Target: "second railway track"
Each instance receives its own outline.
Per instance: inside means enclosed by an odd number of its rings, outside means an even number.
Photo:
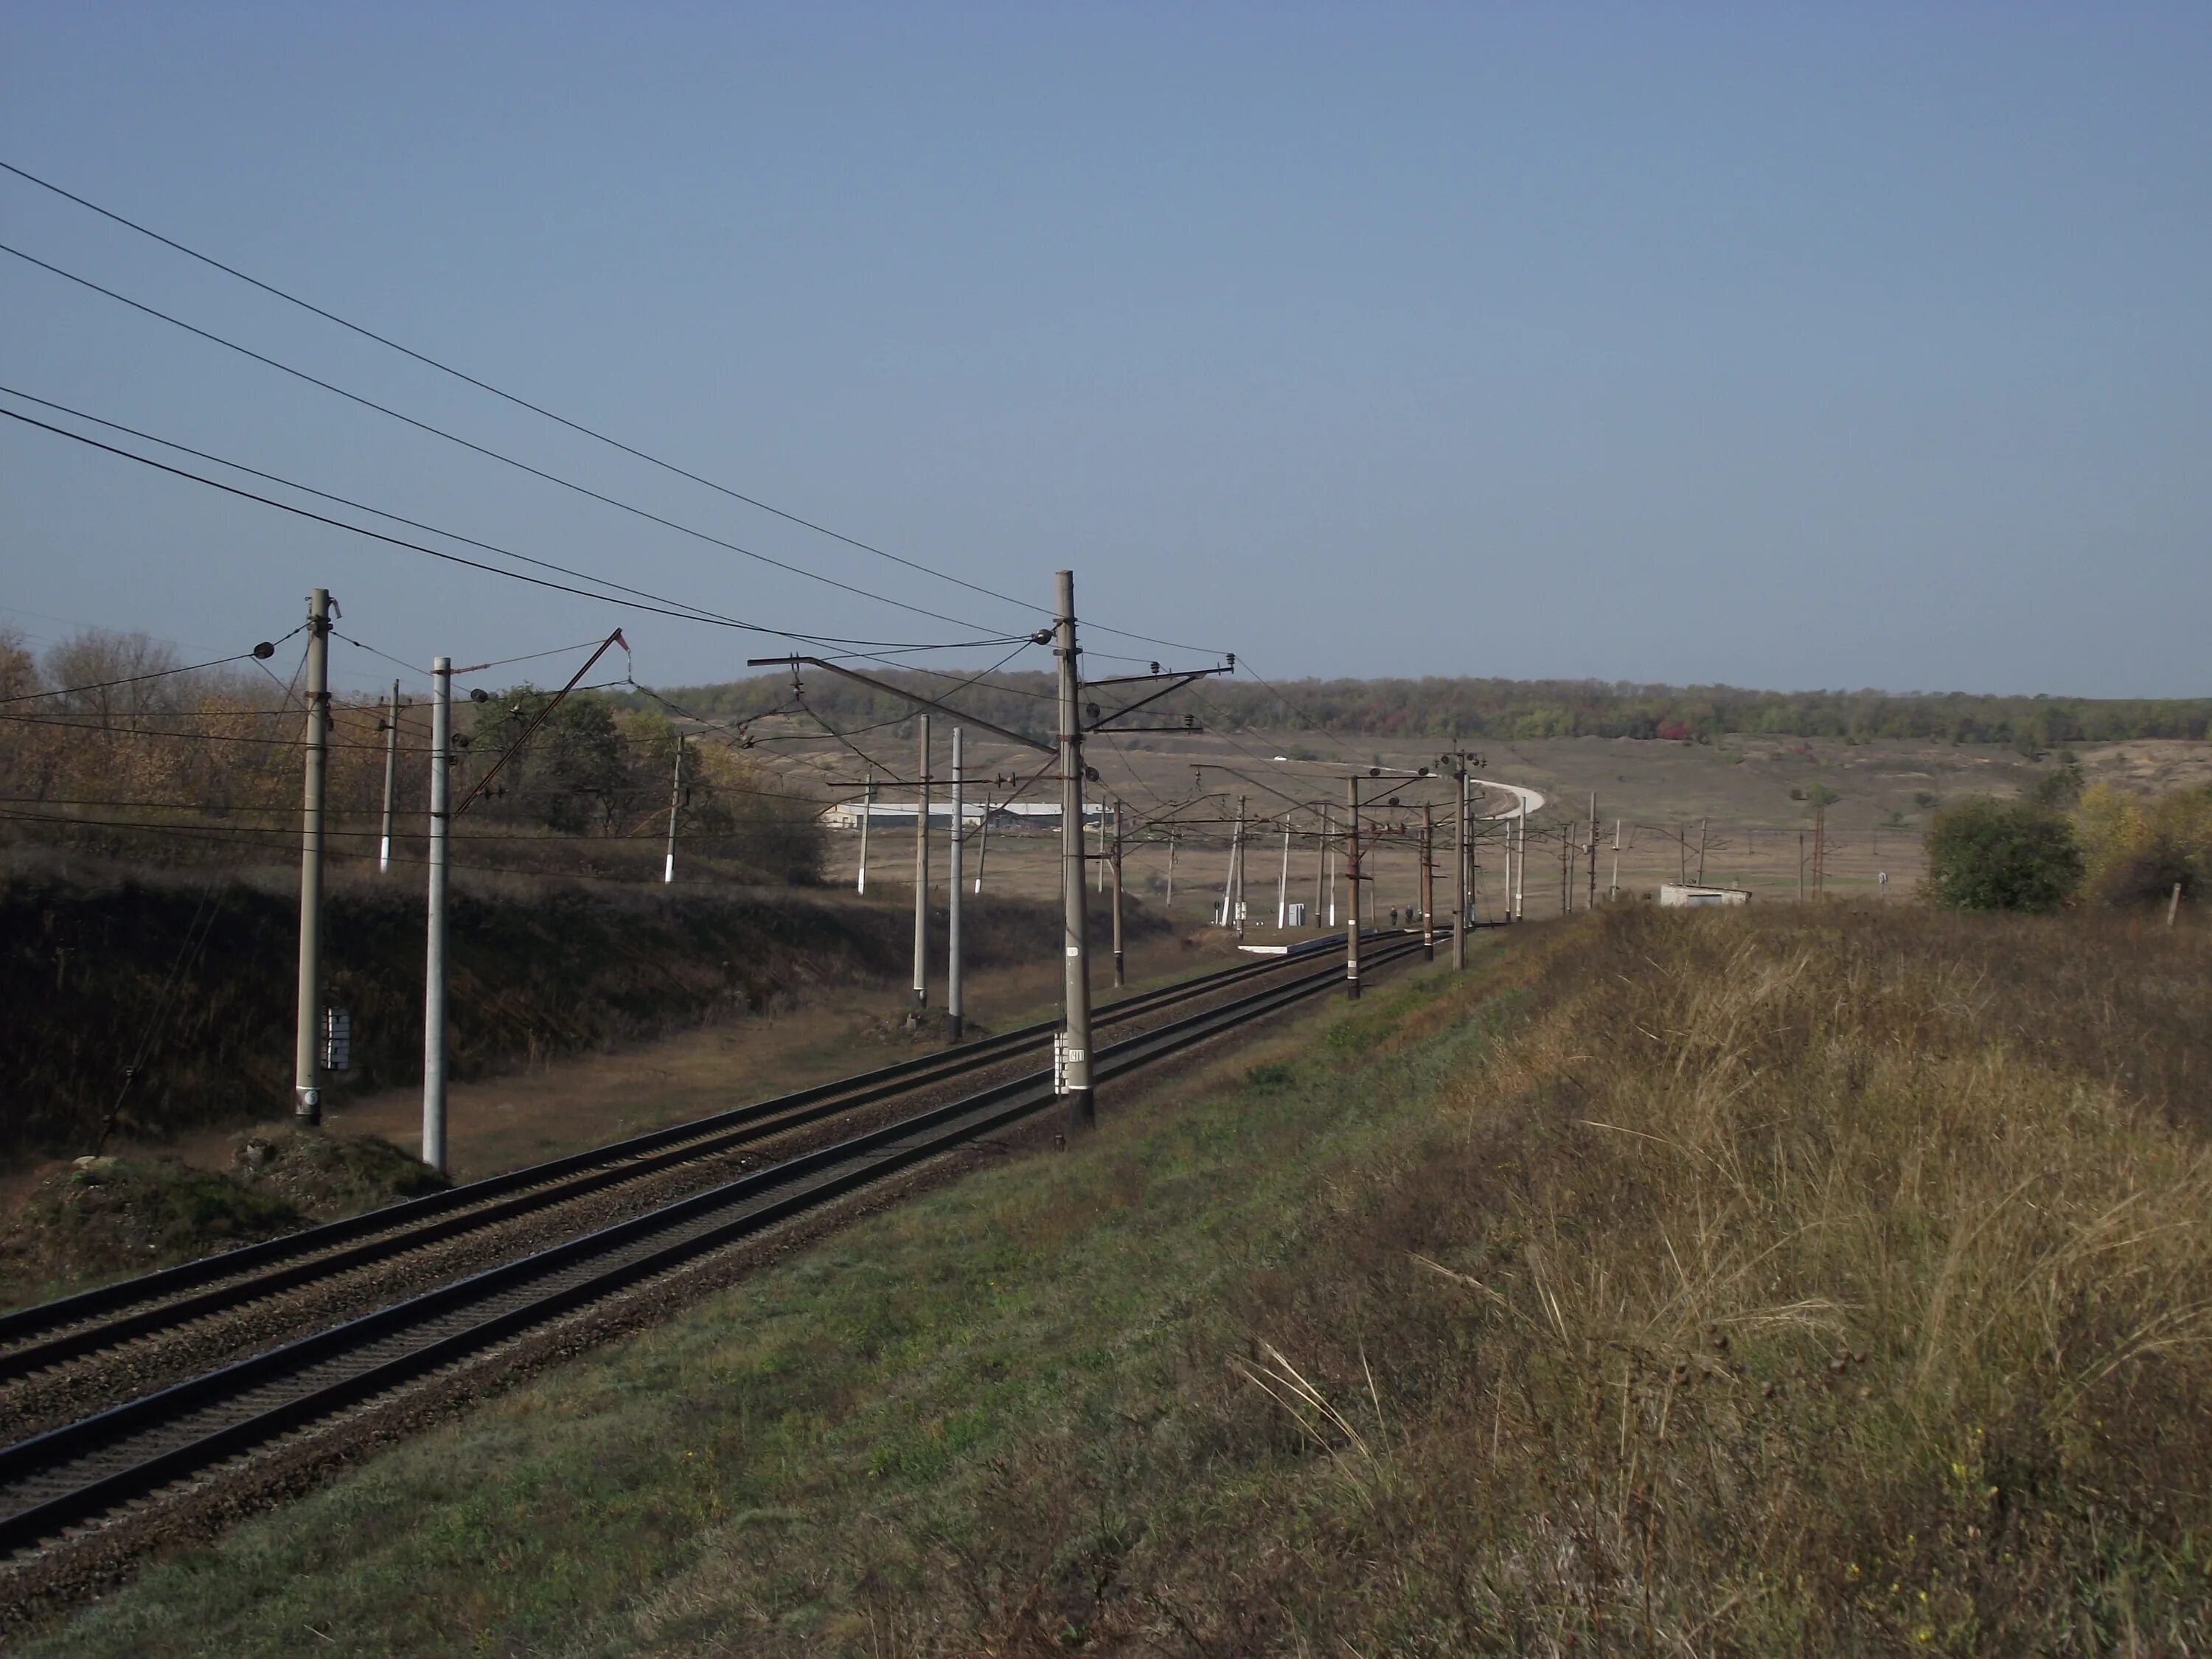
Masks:
[[[189,1377],[0,1449],[0,1553],[15,1553],[274,1439],[460,1361],[529,1329],[687,1264],[709,1252],[1018,1121],[1053,1101],[1051,1077],[1030,1072],[781,1159],[665,1204]],[[1110,1079],[1341,983],[1340,971],[1293,958],[1209,977],[1213,990],[1291,966],[1306,970],[1099,1048],[1098,1077]],[[1379,965],[1419,950],[1418,939],[1381,942],[1370,960]]]
[[[516,1218],[540,1214],[648,1176],[912,1096],[1047,1048],[1054,1024],[1041,1022],[961,1046],[735,1108],[494,1176],[0,1316],[0,1422],[15,1416],[4,1390],[24,1378],[78,1358]],[[1242,964],[1101,1006],[1096,1016],[1102,1028],[1121,1024],[1283,971],[1305,959],[1295,956]]]

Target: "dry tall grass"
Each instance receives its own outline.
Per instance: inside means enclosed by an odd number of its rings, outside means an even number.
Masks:
[[[1679,1652],[2202,1651],[2212,1637],[2212,1235],[2205,1085],[2212,1078],[2212,939],[2078,916],[2038,921],[1862,911],[1681,916],[1638,910],[1603,915],[1547,942],[1533,1022],[1466,1091],[1448,1150],[1337,1206],[1296,1269],[1271,1275],[1246,1313],[1267,1361],[1223,1387],[1248,1436],[1292,1432],[1328,1449],[1329,1478],[1261,1500],[1268,1547],[1241,1559],[1231,1603],[1183,1590],[1223,1651],[1316,1641],[1312,1651],[1641,1650]]]

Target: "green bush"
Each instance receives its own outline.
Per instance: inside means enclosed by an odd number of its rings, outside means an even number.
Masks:
[[[2067,902],[2081,884],[2085,864],[2072,825],[2064,818],[2031,801],[2004,801],[1985,797],[1972,799],[1937,812],[1925,837],[1928,861],[1927,893],[1938,904],[1962,911],[2050,911]]]

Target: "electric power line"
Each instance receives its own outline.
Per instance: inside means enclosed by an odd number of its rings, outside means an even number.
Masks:
[[[2,241],[0,251],[131,308],[381,415],[563,489],[759,562],[919,616],[965,628],[981,629],[987,626],[906,603],[773,557],[564,477],[379,402],[130,297]]]

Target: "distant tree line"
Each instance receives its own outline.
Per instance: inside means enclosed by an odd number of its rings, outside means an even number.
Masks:
[[[2038,752],[2072,744],[2162,738],[2204,739],[2212,730],[2212,699],[2121,699],[1859,691],[1770,692],[1726,686],[1682,687],[1618,682],[1449,678],[1300,680],[1274,690],[1242,677],[1222,676],[1153,707],[1176,719],[1188,713],[1209,726],[1282,732],[1305,726],[1334,734],[1431,741],[1454,737],[1506,740],[1589,737],[1711,742],[1730,733],[1856,741],[1922,741],[2001,744]],[[964,685],[965,676],[930,677],[885,671],[877,678],[923,691],[996,723],[1043,737],[1052,730],[1052,678],[1045,673],[999,674]],[[913,711],[902,700],[811,671],[802,684],[803,707],[845,729],[865,725],[903,728]],[[744,719],[795,706],[787,673],[679,690],[673,700],[702,714]]]

